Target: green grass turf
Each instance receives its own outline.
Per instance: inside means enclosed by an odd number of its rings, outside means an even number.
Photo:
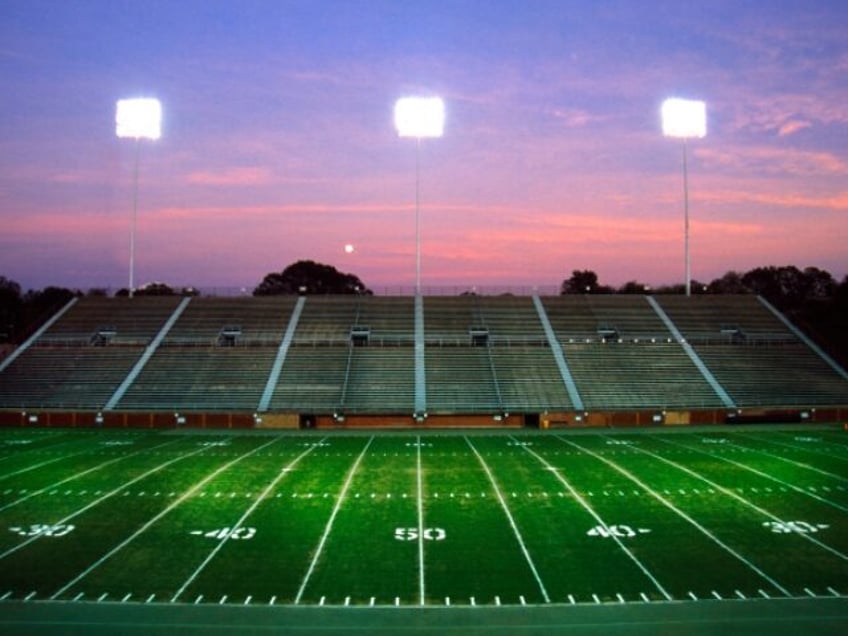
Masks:
[[[848,436],[835,428],[738,428],[734,429],[515,433],[363,433],[255,434],[32,430],[0,430],[0,598],[184,604],[444,606],[639,603],[679,600],[848,596]]]

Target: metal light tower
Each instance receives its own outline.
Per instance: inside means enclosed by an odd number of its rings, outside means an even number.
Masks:
[[[135,148],[133,182],[133,205],[130,236],[129,280],[128,294],[131,299],[134,294],[134,269],[135,239],[137,212],[138,177],[139,169],[139,143],[141,139],[157,140],[161,135],[161,118],[162,114],[160,101],[153,98],[134,98],[118,100],[116,110],[116,135],[120,138],[130,138],[135,140]]]
[[[445,115],[443,99],[436,97],[406,97],[398,100],[395,105],[394,114],[395,126],[400,137],[412,137],[416,139],[416,181],[415,204],[416,264],[416,273],[415,292],[417,296],[421,294],[421,251],[420,228],[420,146],[422,138],[434,138],[441,137],[443,133]]]
[[[691,296],[691,279],[689,237],[688,169],[687,164],[687,140],[691,138],[703,138],[706,134],[706,107],[703,101],[669,98],[662,103],[662,117],[663,135],[670,137],[681,138],[683,142],[683,174],[684,196],[684,236],[685,268],[685,290],[686,296]]]

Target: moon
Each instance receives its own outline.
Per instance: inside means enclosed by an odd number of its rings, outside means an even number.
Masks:
[[[355,246],[351,244],[347,244],[344,246],[344,250],[346,254],[352,254],[355,250]]]

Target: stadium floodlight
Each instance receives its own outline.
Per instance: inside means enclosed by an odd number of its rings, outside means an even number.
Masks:
[[[416,271],[415,293],[420,296],[421,290],[421,255],[420,222],[420,148],[421,138],[437,138],[443,135],[445,115],[444,103],[442,99],[437,97],[405,97],[397,100],[394,111],[394,120],[396,129],[400,137],[412,137],[416,139],[416,180],[415,203]]]
[[[661,108],[663,134],[668,137],[679,138],[683,140],[683,175],[684,197],[684,248],[685,270],[685,292],[687,296],[691,296],[691,277],[689,239],[688,169],[687,164],[687,140],[691,138],[702,138],[706,136],[706,106],[703,101],[671,98],[664,101]]]
[[[136,230],[139,159],[139,143],[141,139],[158,140],[161,136],[161,127],[162,111],[160,102],[154,98],[133,98],[118,100],[116,110],[116,137],[121,138],[130,138],[135,140],[134,176],[133,181],[133,205],[130,236],[129,282],[128,294],[131,299],[134,294],[134,269],[135,235]]]

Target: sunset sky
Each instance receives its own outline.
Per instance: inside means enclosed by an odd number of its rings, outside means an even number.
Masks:
[[[135,281],[251,290],[265,274],[307,257],[356,274],[374,291],[412,291],[415,277],[415,141],[398,137],[391,118],[395,100],[406,95],[440,95],[446,103],[445,136],[421,143],[422,282],[426,290],[479,287],[554,288],[575,269],[593,269],[603,284],[618,286],[632,279],[652,286],[684,282],[682,142],[662,137],[659,106],[669,96],[703,99],[707,102],[708,137],[689,142],[692,278],[702,281],[763,265],[817,266],[842,279],[848,269],[848,2],[840,1],[707,1],[446,0],[110,1],[2,0],[0,18],[0,274],[28,289],[54,285],[81,288],[127,286],[134,142],[115,137],[115,101],[130,96],[158,96],[164,112],[162,139],[141,143]]]

